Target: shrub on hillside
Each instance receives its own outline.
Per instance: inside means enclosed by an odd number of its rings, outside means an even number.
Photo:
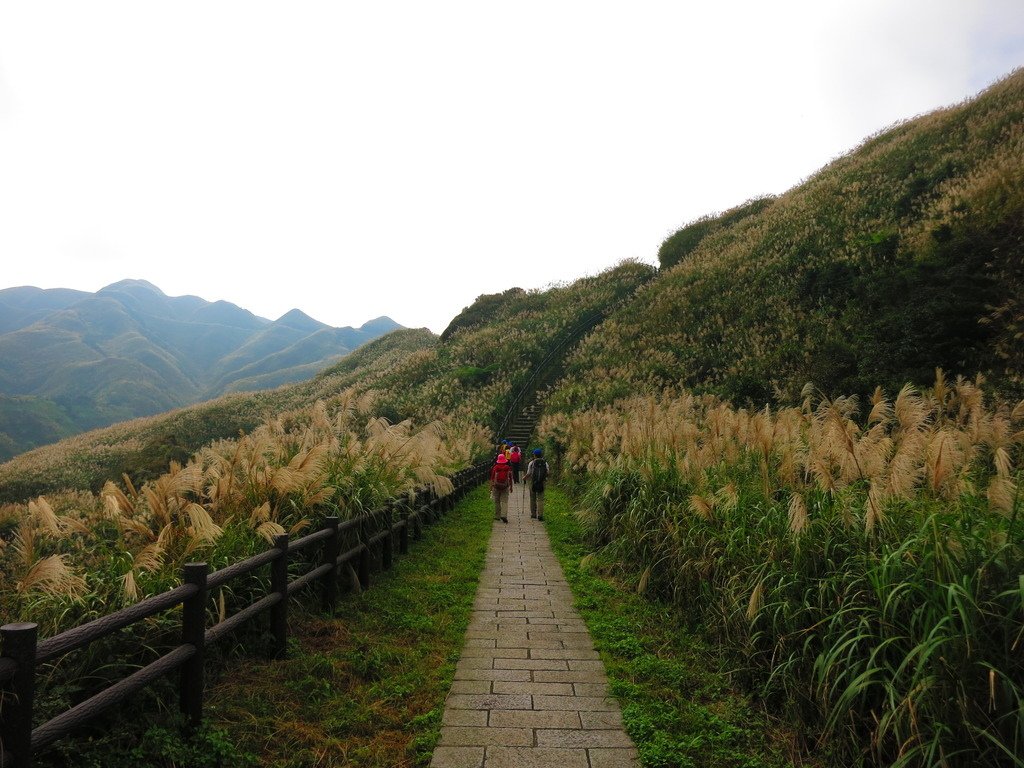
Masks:
[[[701,217],[687,225],[668,237],[659,248],[658,258],[661,269],[667,269],[679,263],[697,248],[706,237],[724,227],[732,226],[747,217],[761,212],[775,200],[775,196],[764,196],[752,199],[721,214],[709,214]]]
[[[441,341],[447,341],[457,331],[487,323],[503,312],[514,301],[525,297],[527,293],[523,288],[514,287],[497,294],[485,294],[478,296],[470,306],[464,308],[448,325],[441,335]]]

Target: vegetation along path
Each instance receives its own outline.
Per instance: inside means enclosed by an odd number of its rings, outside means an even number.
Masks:
[[[542,523],[530,518],[520,485],[516,487],[510,500],[508,523],[495,522],[465,644],[445,706],[440,741],[431,763],[432,768],[501,768],[557,766],[561,768],[616,768],[639,764],[635,747],[624,729],[618,704],[609,695],[604,668],[584,623],[572,605],[572,597]]]

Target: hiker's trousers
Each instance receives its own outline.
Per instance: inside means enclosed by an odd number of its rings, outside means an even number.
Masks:
[[[529,496],[530,512],[531,518],[543,517],[544,513],[544,491],[536,491],[531,488]]]
[[[492,488],[491,493],[495,506],[495,511],[494,520],[500,520],[508,516],[509,490],[506,486],[506,488]]]

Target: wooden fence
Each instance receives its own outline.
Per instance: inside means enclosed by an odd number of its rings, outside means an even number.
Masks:
[[[33,755],[170,672],[180,670],[179,707],[194,726],[203,718],[204,647],[228,635],[252,617],[269,610],[276,658],[285,656],[287,637],[288,597],[310,584],[321,583],[323,606],[331,611],[337,598],[340,572],[344,568],[354,586],[368,588],[374,549],[379,548],[381,568],[391,568],[397,536],[399,554],[406,554],[410,532],[418,538],[424,522],[431,522],[453,506],[456,500],[486,479],[490,464],[480,464],[454,474],[454,493],[441,498],[429,490],[419,490],[412,499],[395,500],[380,511],[342,522],[338,517],[327,517],[324,527],[292,542],[287,535],[277,536],[271,549],[212,573],[204,562],[186,564],[180,586],[39,642],[36,623],[12,623],[0,628],[0,768],[29,768]],[[32,723],[37,667],[147,618],[181,605],[181,643],[136,672],[35,728]],[[270,566],[270,588],[265,596],[220,622],[207,627],[208,592],[266,565]],[[320,547],[320,564],[289,581],[289,555]],[[353,545],[342,551],[346,538]]]

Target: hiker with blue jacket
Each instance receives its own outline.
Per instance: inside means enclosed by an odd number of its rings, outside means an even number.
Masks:
[[[530,506],[531,518],[543,521],[545,483],[548,473],[548,464],[543,458],[543,452],[541,448],[535,448],[533,452],[534,458],[530,462],[524,477],[524,482],[529,484],[530,492]]]

